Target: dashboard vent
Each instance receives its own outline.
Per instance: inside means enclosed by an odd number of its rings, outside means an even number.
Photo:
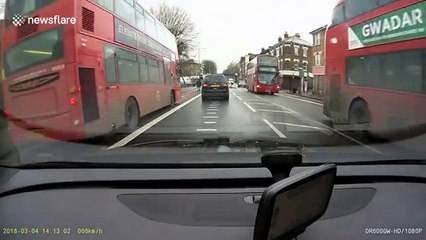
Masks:
[[[20,39],[25,37],[29,35],[38,31],[38,24],[29,24],[28,21],[25,21],[25,23],[18,27],[17,28],[17,39]],[[35,18],[39,17],[37,16],[33,17]]]
[[[88,9],[83,7],[82,12],[82,28],[85,30],[92,32],[94,32],[94,12]]]

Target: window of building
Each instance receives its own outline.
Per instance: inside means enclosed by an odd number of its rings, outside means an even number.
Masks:
[[[314,54],[314,65],[316,66],[320,66],[321,64],[321,54],[322,53],[318,52]]]
[[[294,55],[298,56],[299,54],[299,47],[300,46],[296,45],[294,47]]]
[[[308,48],[304,47],[303,50],[303,57],[307,57]]]
[[[124,19],[131,24],[135,25],[136,19],[136,12],[134,8],[133,7],[133,3],[130,2],[130,0],[116,0],[115,3],[115,13],[119,16]]]
[[[321,44],[321,33],[316,33],[318,34],[314,34],[314,46],[317,46]]]

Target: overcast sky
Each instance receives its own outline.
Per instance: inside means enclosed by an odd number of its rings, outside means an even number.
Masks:
[[[158,6],[163,1],[170,5],[178,6],[186,10],[190,15],[200,33],[198,41],[199,42],[201,59],[213,59],[218,65],[218,69],[220,72],[232,61],[239,61],[240,56],[244,55],[250,52],[255,53],[259,53],[262,47],[267,47],[277,42],[278,36],[283,35],[286,30],[289,34],[300,33],[303,39],[312,42],[312,37],[309,32],[330,22],[332,10],[338,0],[216,0],[212,1],[198,0],[138,0],[142,5],[147,8]],[[198,59],[198,51],[195,51],[194,57]]]
[[[289,34],[300,33],[303,39],[312,42],[312,37],[309,32],[330,22],[332,10],[338,0],[216,0],[212,1],[200,0],[137,0],[146,8],[154,7],[158,6],[161,2],[165,2],[170,5],[181,7],[187,11],[196,25],[199,33],[198,43],[200,50],[201,59],[210,59],[215,61],[218,65],[218,69],[220,72],[232,61],[239,61],[240,56],[250,53],[258,53],[262,47],[267,47],[277,42],[278,36],[283,35],[286,30]],[[194,58],[198,60],[198,49],[194,53]],[[0,0],[0,3],[4,3],[4,0]]]

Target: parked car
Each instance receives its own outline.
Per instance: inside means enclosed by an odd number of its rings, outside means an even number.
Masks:
[[[227,102],[229,99],[229,88],[228,83],[225,76],[222,74],[209,74],[204,77],[202,88],[202,100],[204,101],[208,99],[209,98],[222,98],[226,100]]]
[[[238,88],[242,87],[246,87],[246,82],[244,81],[239,81],[238,84]]]

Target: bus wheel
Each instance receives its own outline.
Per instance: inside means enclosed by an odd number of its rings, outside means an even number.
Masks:
[[[173,107],[175,106],[175,95],[173,91],[172,90],[170,97],[171,98],[170,102],[170,106]]]
[[[356,100],[351,104],[349,112],[349,122],[352,124],[357,124],[368,123],[370,119],[369,112],[367,104],[364,100]]]
[[[137,128],[139,120],[140,115],[139,110],[138,104],[137,104],[135,99],[133,98],[129,98],[126,103],[125,112],[125,118],[126,126],[127,126],[129,130],[133,130]]]

